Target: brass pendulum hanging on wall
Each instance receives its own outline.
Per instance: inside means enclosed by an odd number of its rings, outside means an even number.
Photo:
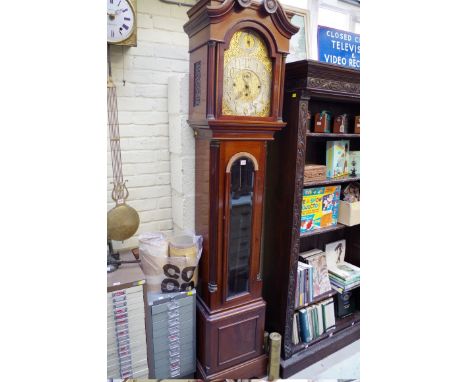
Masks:
[[[107,85],[108,117],[108,122],[113,178],[113,185],[112,198],[116,203],[115,207],[108,211],[107,218],[107,222],[108,240],[124,241],[134,235],[138,228],[140,220],[137,211],[125,203],[129,193],[123,178],[119,130],[116,88],[111,76],[110,54],[108,45],[108,69],[109,71]]]

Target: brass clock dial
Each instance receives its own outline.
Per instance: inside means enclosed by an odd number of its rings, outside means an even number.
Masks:
[[[272,62],[269,56],[267,47],[262,37],[254,31],[246,29],[236,32],[231,39],[229,48],[224,52],[224,75],[223,92],[222,115],[248,116],[265,117],[270,116],[271,104]]]

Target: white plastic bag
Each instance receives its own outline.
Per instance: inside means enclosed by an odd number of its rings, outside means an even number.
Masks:
[[[167,293],[183,291],[188,291],[195,288],[197,280],[196,274],[196,270],[202,251],[202,237],[191,234],[178,235],[168,240],[164,234],[159,232],[153,233],[144,233],[139,236],[139,250],[142,268],[145,275],[149,292],[163,293]]]

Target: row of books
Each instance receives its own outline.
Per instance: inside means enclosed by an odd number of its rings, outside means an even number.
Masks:
[[[298,264],[296,283],[295,304],[296,308],[312,303],[316,298],[330,291],[331,287],[328,275],[326,256],[324,252],[318,249],[314,249],[305,253],[301,254]]]
[[[335,315],[333,298],[329,298],[306,308],[301,309],[294,314],[292,340],[293,344],[296,345],[302,342],[307,343],[319,337],[324,333],[335,328]]]

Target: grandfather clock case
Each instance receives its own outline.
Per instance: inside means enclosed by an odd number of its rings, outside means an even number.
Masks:
[[[263,339],[266,304],[262,297],[262,282],[260,264],[267,142],[274,139],[274,134],[286,125],[282,120],[282,106],[286,56],[289,50],[289,40],[298,30],[289,20],[277,0],[256,1],[244,0],[201,0],[188,11],[189,20],[183,27],[189,38],[190,67],[189,122],[196,136],[196,179],[195,222],[197,233],[203,234],[203,254],[200,261],[197,300],[197,372],[199,377],[208,380],[261,377],[266,375],[267,357],[263,348]]]

